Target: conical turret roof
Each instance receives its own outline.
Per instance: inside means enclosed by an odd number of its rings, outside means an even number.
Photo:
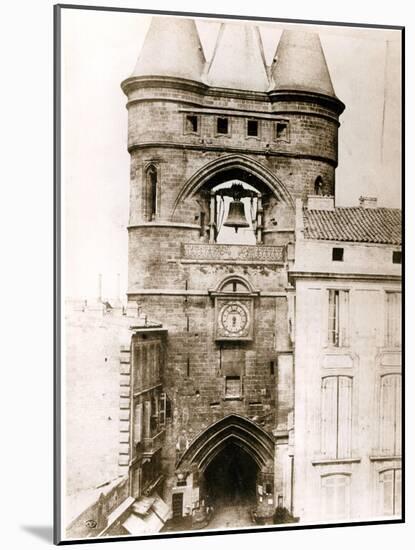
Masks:
[[[335,97],[335,93],[333,87],[324,54],[318,34],[313,32],[307,32],[295,30],[284,30],[279,41],[271,71],[272,79],[272,90],[294,90],[316,92]]]
[[[201,81],[202,74],[205,66],[205,58],[196,26],[194,20],[174,17],[160,17],[153,17],[134,71],[132,76],[164,76],[177,77],[197,81]]]
[[[207,76],[207,81],[210,86],[255,91],[267,91],[269,85],[264,56],[262,43],[258,27],[246,24],[234,23],[223,23],[220,28],[212,59]]]

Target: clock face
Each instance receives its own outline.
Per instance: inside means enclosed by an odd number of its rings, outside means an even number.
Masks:
[[[235,302],[230,302],[221,309],[219,316],[220,324],[224,333],[230,337],[234,336],[235,337],[247,335],[247,331],[249,319],[249,314],[247,309],[239,303]]]

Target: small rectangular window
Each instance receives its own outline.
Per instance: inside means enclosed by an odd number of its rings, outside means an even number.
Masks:
[[[217,133],[220,134],[228,134],[229,130],[228,118],[220,117],[218,117],[217,122]]]
[[[187,485],[187,480],[178,480],[176,484],[177,487],[183,487]]]
[[[257,137],[258,135],[258,121],[254,120],[248,120],[247,123],[247,135],[250,136]]]
[[[228,398],[239,398],[241,395],[241,380],[239,376],[238,377],[234,376],[227,376],[225,379],[225,397]]]
[[[198,131],[198,117],[195,115],[186,115],[185,124],[185,129],[187,133],[197,133]]]
[[[342,248],[333,248],[332,251],[332,261],[338,261],[342,262],[343,261],[344,249]]]
[[[396,264],[401,264],[401,251],[393,251],[392,260],[393,263]]]
[[[289,139],[289,126],[288,121],[277,121],[275,127],[275,135],[277,140],[283,140],[288,141]]]

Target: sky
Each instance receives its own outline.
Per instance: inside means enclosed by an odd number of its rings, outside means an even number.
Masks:
[[[98,296],[98,276],[102,273],[102,292],[105,297],[116,297],[120,273],[120,293],[125,295],[127,280],[127,229],[129,202],[129,155],[127,151],[127,120],[126,99],[119,84],[132,73],[152,16],[139,14],[65,9],[62,13],[62,198],[64,296],[74,298],[93,298]],[[336,171],[336,205],[341,206],[357,205],[361,195],[378,197],[378,206],[401,207],[401,117],[400,32],[391,30],[359,29],[337,26],[300,25],[301,29],[318,30],[336,94],[345,103],[346,108],[340,119],[339,140],[339,165]],[[299,25],[257,22],[261,32],[267,64],[271,63],[283,28],[293,28]],[[196,19],[205,57],[210,60],[220,24],[218,19]]]

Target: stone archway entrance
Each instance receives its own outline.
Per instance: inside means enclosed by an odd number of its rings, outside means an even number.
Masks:
[[[255,516],[260,520],[270,519],[275,511],[274,494],[274,443],[272,437],[259,426],[250,420],[241,416],[232,414],[211,425],[196,438],[178,461],[176,471],[178,482],[174,491],[183,491],[192,515],[205,518],[213,508],[216,514],[222,510],[235,508],[250,518]]]
[[[231,442],[225,446],[211,462],[204,472],[205,492],[207,500],[214,506],[228,506],[245,504],[254,506],[256,502],[256,486],[259,468],[257,464],[250,455],[239,446]]]

